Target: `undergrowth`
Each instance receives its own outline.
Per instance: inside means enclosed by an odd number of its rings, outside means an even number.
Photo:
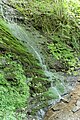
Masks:
[[[1,18],[0,27],[0,54],[1,52],[0,59],[0,93],[1,102],[0,105],[1,105],[0,109],[0,113],[1,119],[7,120],[5,119],[18,120],[18,119],[22,120],[22,116],[24,116],[23,118],[27,117],[28,113],[35,115],[36,114],[38,110],[47,106],[48,106],[48,100],[59,98],[59,95],[60,94],[63,94],[64,91],[65,93],[66,87],[62,86],[60,82],[63,81],[64,81],[64,77],[62,78],[60,74],[59,76],[56,72],[55,76],[53,73],[53,80],[51,81],[46,77],[42,68],[39,63],[39,61],[34,58],[31,53],[29,53],[27,48],[20,40],[13,36],[11,32],[8,28],[8,26],[9,24],[4,21]],[[53,89],[56,89],[54,86],[51,90],[51,82],[54,83],[58,90],[58,92],[54,91],[53,93]],[[25,111],[21,113],[16,111],[22,111],[23,108],[24,110]],[[35,108],[33,107],[34,105],[35,107]],[[57,93],[59,92],[59,94]],[[26,114],[23,114],[24,113]]]
[[[24,71],[21,65],[22,64],[17,62],[17,61],[11,59],[15,57],[13,55],[9,53],[8,55],[8,53],[4,55],[0,55],[0,96],[1,100],[0,101],[0,118],[4,120],[8,119],[9,120],[11,119],[12,120],[16,119],[15,116],[16,109],[20,109],[26,106],[27,105],[27,101],[29,97],[29,88],[27,84],[26,83],[26,76],[24,75]],[[13,116],[11,115],[12,113],[13,115]],[[14,118],[9,118],[12,117]]]
[[[76,1],[72,0],[66,0],[64,1],[60,0],[55,1],[51,0],[44,0],[46,1],[41,0],[37,1],[37,0],[30,1],[26,1],[24,0],[23,2],[23,4],[21,0],[20,1],[20,3],[16,2],[15,0],[13,1],[11,0],[11,3],[12,1],[14,7],[20,11],[25,17],[25,20],[29,21],[32,25],[44,35],[50,39],[52,39],[52,43],[48,44],[48,47],[51,48],[51,51],[55,51],[54,50],[56,46],[57,46],[56,50],[60,52],[56,52],[53,54],[53,52],[51,52],[53,55],[53,56],[57,55],[55,56],[60,60],[60,62],[63,58],[64,55],[64,61],[65,66],[68,66],[69,69],[71,66],[75,66],[77,62],[75,55],[79,54],[80,48],[80,40],[79,42],[80,36],[80,4],[79,0]],[[66,49],[68,53],[65,53],[65,50],[62,51],[64,45],[64,48],[66,45]],[[55,47],[53,45],[55,41],[55,40],[59,42],[58,44],[57,42]],[[69,54],[69,56],[66,55]],[[61,57],[62,59],[59,59]],[[70,64],[74,63],[73,64],[73,65]],[[69,52],[72,51],[71,53]],[[64,54],[63,56],[62,53]],[[62,45],[59,45],[60,44]]]
[[[52,82],[56,81],[55,86],[51,88],[51,83],[45,76],[43,71],[38,62],[28,51],[20,41],[11,34],[8,28],[7,24],[0,19],[0,54],[1,52],[0,59],[0,111],[0,119],[7,120],[14,120],[18,119],[22,120],[21,116],[19,115],[21,117],[16,118],[18,115],[15,118],[16,112],[16,110],[19,109],[23,108],[27,105],[29,96],[30,97],[32,97],[32,101],[29,101],[30,105],[32,104],[31,108],[30,108],[32,113],[33,113],[39,110],[39,109],[48,105],[48,100],[59,98],[59,95],[55,89],[56,86],[60,94],[64,93],[65,89],[63,85],[60,83],[65,80],[60,77],[59,75],[58,78],[53,77],[55,78]],[[47,38],[49,39],[48,41],[47,48],[49,49],[49,53],[57,60],[61,61],[65,69],[64,71],[67,70],[73,70],[77,65],[78,59],[78,55],[80,51],[80,25],[80,4],[79,0],[76,2],[72,0],[68,1],[56,0],[58,1],[48,0],[43,1],[41,0],[31,0],[33,1],[20,0],[16,2],[16,0],[10,0],[11,4],[19,11],[23,14],[25,18],[25,22],[29,22],[42,34]],[[34,104],[35,108],[32,107]],[[61,78],[63,80],[61,81],[60,81]],[[57,73],[55,76],[57,77]],[[40,104],[40,106],[36,105]]]

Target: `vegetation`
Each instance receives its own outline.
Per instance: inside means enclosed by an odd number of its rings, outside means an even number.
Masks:
[[[23,108],[29,110],[27,109],[32,109],[32,114],[36,112],[40,107],[37,108],[37,104],[41,101],[42,97],[41,98],[42,93],[48,90],[48,87],[50,87],[50,83],[44,74],[44,72],[41,67],[38,60],[35,59],[25,46],[25,45],[12,35],[11,31],[9,30],[8,25],[6,22],[1,19],[0,20],[0,41],[0,79],[0,99],[1,97],[0,106],[0,117],[5,120],[8,119],[14,120],[18,119],[22,120],[22,116],[23,118],[27,117],[25,112],[25,115],[24,112],[18,112],[16,111],[21,111]],[[44,94],[43,96],[43,101],[45,101]],[[31,106],[35,105],[35,111],[33,107]],[[30,100],[31,98],[32,96],[32,100]],[[36,99],[35,101],[33,100]],[[42,102],[41,104],[43,104]]]
[[[5,22],[2,22],[1,20],[0,27],[0,53],[1,51],[0,58],[0,99],[1,97],[0,104],[0,119],[5,119],[3,120],[9,119],[13,120],[16,119],[15,116],[15,110],[17,109],[21,109],[19,108],[25,107],[26,104],[29,97],[29,88],[27,84],[26,83],[26,77],[24,71],[24,70],[20,61],[19,58],[15,52],[18,52],[18,54],[20,54],[19,51],[17,50],[21,50],[21,53],[23,52],[22,50],[24,50],[22,46],[19,46],[19,42],[10,34],[6,26]],[[10,46],[15,46],[13,47]]]
[[[26,83],[26,78],[24,74],[24,72],[22,68],[21,64],[20,64],[10,58],[13,57],[10,53],[9,55],[0,56],[0,64],[1,62],[0,69],[1,67],[0,76],[0,98],[1,98],[0,102],[1,108],[0,106],[0,111],[2,111],[2,115],[0,112],[1,116],[0,115],[1,119],[6,119],[6,118],[7,117],[7,119],[10,119],[9,117],[11,117],[10,114],[14,111],[15,111],[16,108],[19,109],[22,107],[24,107],[26,102],[27,102],[27,100],[29,97],[29,88]],[[8,113],[9,115],[8,118],[7,115]]]
[[[48,75],[47,77],[45,74],[45,70],[42,69],[42,67],[39,62],[28,49],[28,48],[25,43],[26,42],[23,43],[19,37],[17,38],[9,28],[9,23],[4,21],[2,17],[0,20],[0,100],[0,119],[7,120],[21,120],[26,118],[28,114],[34,115],[40,108],[43,108],[47,106],[48,106],[48,101],[54,99],[58,99],[60,94],[61,96],[65,91],[66,81],[64,86],[64,80],[65,78],[60,75],[56,73],[53,74],[53,79],[51,80]],[[80,68],[80,63],[79,59],[80,55],[80,4],[79,0],[76,1],[72,0],[39,0],[31,0],[33,1],[27,0],[16,0],[9,0],[9,2],[5,4],[14,8],[19,12],[19,16],[23,16],[23,19],[16,18],[19,23],[21,22],[25,28],[25,30],[28,22],[31,26],[32,26],[45,38],[45,42],[43,42],[40,45],[44,51],[43,55],[44,57],[47,51],[46,64],[47,66],[49,63],[54,65],[55,61],[60,63],[62,67],[58,71],[67,73],[72,73],[76,68]],[[57,71],[57,66],[54,70]],[[50,66],[48,66],[48,69],[50,69]],[[21,36],[24,34],[20,34]],[[53,86],[50,85],[53,84]],[[50,56],[49,58],[47,57]],[[57,87],[57,92],[56,90]],[[24,113],[25,110],[25,115]]]
[[[23,5],[20,0],[20,4],[17,4],[18,3],[14,0],[13,4],[14,3],[16,2],[16,4],[14,7],[20,11],[25,17],[26,20],[27,18],[27,21],[31,22],[32,25],[44,35],[53,41],[49,44],[48,44],[50,51],[53,55],[53,56],[63,62],[64,62],[66,68],[66,66],[68,67],[67,70],[71,67],[75,67],[78,61],[78,59],[76,59],[76,55],[79,54],[80,48],[80,40],[79,42],[80,36],[80,25],[79,27],[80,21],[80,4],[79,0],[77,0],[77,2],[73,0],[57,1],[47,0],[43,1],[39,0],[40,1],[35,0],[31,1],[27,1],[27,2],[24,0]],[[64,56],[64,60],[62,61],[62,60]],[[56,47],[57,45],[57,48],[54,47]],[[66,51],[67,49],[67,53]],[[23,7],[20,7],[21,6]],[[56,46],[55,45],[56,43]],[[71,51],[73,52],[70,52]]]

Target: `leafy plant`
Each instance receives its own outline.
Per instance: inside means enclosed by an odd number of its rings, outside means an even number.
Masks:
[[[54,57],[58,60],[62,61],[63,63],[61,64],[66,65],[64,66],[68,68],[68,69],[72,67],[75,68],[76,65],[78,61],[78,59],[76,55],[71,48],[69,48],[66,44],[59,41],[60,42],[56,41],[58,42],[51,44],[48,45],[48,47],[50,51],[53,55],[53,57]]]
[[[0,111],[2,111],[1,113],[2,119],[7,120],[7,119],[10,120],[8,119],[14,120],[14,119],[16,120],[15,113],[16,109],[22,109],[20,108],[25,107],[26,104],[27,106],[27,101],[29,97],[29,88],[27,84],[26,83],[26,78],[24,74],[24,71],[20,63],[16,63],[18,62],[12,60],[11,58],[14,57],[10,54],[8,54],[4,56],[0,56],[0,64],[1,62],[0,67],[3,68],[0,72],[0,99],[1,97],[0,104]],[[3,67],[3,60],[5,60],[5,64]]]
[[[16,112],[15,114],[16,109],[20,109],[26,105],[27,105],[26,102],[28,102],[29,94],[30,93],[32,98],[33,98],[32,105],[37,106],[39,102],[47,101],[47,106],[48,104],[48,100],[55,99],[59,98],[60,96],[59,95],[63,94],[65,90],[64,86],[61,83],[62,81],[59,82],[58,79],[59,78],[56,74],[53,81],[49,81],[45,76],[43,70],[41,70],[40,66],[37,66],[37,62],[36,61],[32,56],[33,55],[29,54],[26,48],[21,42],[17,40],[20,37],[16,38],[12,35],[8,25],[7,23],[0,19],[0,37],[1,35],[0,42],[0,49],[2,54],[0,57],[0,93],[0,103],[0,113],[1,119],[7,120],[11,119],[16,120],[14,119],[21,119],[22,114],[17,118],[16,117]],[[75,54],[78,54],[80,50],[80,26],[79,28],[80,20],[79,18],[80,14],[80,1],[78,0],[76,2],[72,0],[64,0],[66,1],[58,0],[44,0],[46,1],[38,0],[27,1],[25,0],[9,0],[9,7],[11,3],[11,5],[21,12],[21,15],[23,15],[25,23],[27,22],[30,23],[46,37],[51,39],[51,44],[49,40],[48,49],[49,49],[51,54],[65,66],[65,68],[72,70],[74,69],[78,61],[77,55]],[[51,82],[54,82],[55,80],[55,86],[51,87],[50,88]],[[28,79],[25,77],[27,76],[31,77]],[[15,56],[11,54],[13,53],[11,52],[15,53]],[[34,108],[37,110],[39,109]],[[25,75],[24,73],[25,70]],[[29,90],[30,87],[30,91]]]
[[[77,65],[76,64],[78,59],[77,58],[75,55],[75,54],[78,54],[80,50],[80,40],[79,42],[80,36],[80,26],[79,28],[80,20],[79,18],[80,14],[80,1],[78,0],[76,2],[73,0],[67,0],[63,1],[59,0],[56,1],[48,0],[43,1],[39,0],[40,1],[34,0],[29,2],[28,0],[27,2],[24,0],[23,2],[23,6],[21,7],[19,6],[21,5],[16,3],[16,7],[14,4],[12,5],[17,8],[27,19],[27,21],[31,22],[34,27],[47,37],[51,38],[53,43],[52,46],[50,43],[49,48],[51,49],[51,53],[53,53],[56,58],[63,62],[63,63],[66,64],[65,68],[68,64],[69,67]],[[55,40],[56,38],[58,42],[58,44],[54,44]],[[10,1],[13,3],[14,3],[15,2]],[[25,10],[26,8],[27,6],[27,10]],[[53,45],[53,49],[52,47]],[[76,50],[76,53],[75,52]]]

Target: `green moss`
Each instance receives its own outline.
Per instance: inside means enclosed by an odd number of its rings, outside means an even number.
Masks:
[[[11,2],[12,2],[14,7],[24,15],[27,20],[28,21],[38,30],[44,35],[50,39],[52,39],[52,44],[53,42],[52,46],[49,41],[49,45],[51,53],[55,55],[53,56],[58,59],[64,64],[63,67],[64,68],[65,66],[65,70],[68,70],[71,66],[75,67],[78,60],[79,59],[75,56],[80,52],[80,43],[79,38],[80,40],[79,20],[80,13],[79,6],[79,1],[75,2],[75,1],[68,2],[65,0],[64,2],[58,1],[56,2],[51,0],[41,1],[35,1],[37,0],[31,1],[27,1],[23,0],[23,3],[22,8],[19,3],[14,4],[15,3],[11,0]],[[57,41],[59,42],[57,44],[53,44]],[[26,8],[27,6],[27,10]],[[71,8],[73,9],[70,9]]]
[[[15,57],[13,55],[9,53],[10,54],[6,53],[8,54],[2,55],[0,57],[0,69],[1,67],[0,72],[0,99],[1,97],[0,104],[0,111],[3,111],[2,116],[2,118],[7,117],[5,113],[4,115],[5,111],[7,112],[8,110],[11,114],[11,111],[14,111],[15,113],[16,109],[21,109],[21,108],[26,106],[28,102],[29,94],[30,96],[29,92],[29,88],[27,84],[26,83],[26,76],[24,75],[24,71],[22,67],[21,63],[18,63],[17,60],[13,60],[11,59]]]
[[[14,120],[16,119],[14,116],[15,116],[13,112],[26,106],[27,106],[29,95],[31,96],[32,101],[29,102],[29,103],[31,107],[31,104],[35,106],[35,107],[36,108],[31,108],[31,110],[33,114],[41,108],[47,106],[48,104],[48,100],[55,99],[59,98],[59,95],[55,88],[60,92],[60,94],[64,93],[64,86],[56,80],[60,77],[56,77],[53,81],[53,83],[55,79],[55,87],[49,88],[51,85],[51,81],[50,81],[46,78],[42,69],[40,66],[39,61],[34,58],[28,51],[27,47],[15,37],[12,35],[12,31],[10,31],[9,26],[10,25],[0,19],[0,54],[1,52],[0,61],[0,82],[1,88],[0,86],[1,96],[1,112],[0,110],[2,117],[3,120],[3,116],[7,116],[8,119]],[[49,44],[44,47],[49,47],[50,53],[51,54],[61,62],[65,67],[65,69],[68,68],[73,67],[73,69],[76,65],[77,61],[76,53],[80,50],[79,41],[79,35],[80,37],[78,23],[79,23],[78,19],[75,17],[78,12],[78,4],[74,5],[72,4],[74,3],[68,5],[65,0],[63,3],[58,1],[57,3],[52,1],[53,0],[47,0],[43,1],[39,0],[39,1],[35,0],[31,1],[27,1],[23,0],[23,4],[16,3],[16,5],[14,4],[17,0],[10,0],[12,5],[24,16],[26,23],[26,21],[30,23],[38,30],[44,35],[50,39],[52,39],[50,44],[49,40]],[[13,116],[13,118],[8,118],[8,116],[10,112],[12,117]],[[72,7],[73,11],[69,9]],[[47,57],[46,58],[48,57],[49,53],[47,53]],[[40,105],[37,108],[36,106]],[[20,3],[21,0],[19,0]],[[27,4],[24,3],[27,2]]]
[[[1,85],[0,89],[1,93],[0,95],[2,99],[1,102],[2,105],[1,110],[4,111],[0,114],[5,117],[10,113],[12,117],[13,114],[13,119],[15,118],[16,114],[16,110],[19,109],[20,109],[26,106],[26,107],[28,106],[29,108],[28,101],[28,100],[30,96],[32,97],[33,95],[33,99],[32,102],[34,102],[35,97],[36,99],[35,101],[36,105],[42,100],[41,96],[39,97],[37,97],[45,91],[47,91],[47,88],[45,87],[50,87],[50,83],[47,78],[46,78],[42,69],[40,66],[39,62],[33,57],[31,53],[29,53],[27,47],[21,42],[12,35],[10,30],[8,28],[7,23],[1,20],[0,27],[0,54],[1,52],[0,59],[0,85]],[[10,114],[9,117],[7,117],[9,120]],[[36,107],[36,111],[38,110]],[[32,104],[30,103],[29,103],[30,105]],[[34,110],[35,109],[31,110],[34,111]],[[5,115],[2,114],[6,113],[5,114]],[[11,113],[12,112],[14,113]],[[2,118],[3,120],[3,117]]]
[[[51,88],[50,87],[48,91],[44,93],[44,96],[48,98],[49,99],[58,99],[59,97],[59,95],[56,88],[54,87]]]

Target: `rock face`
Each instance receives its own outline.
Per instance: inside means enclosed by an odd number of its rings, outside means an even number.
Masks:
[[[41,113],[42,115],[42,107],[44,107],[48,106],[48,99],[51,100],[53,96],[54,100],[56,96],[56,93],[54,97],[53,91],[51,94],[52,96],[49,96],[49,93],[47,93],[48,90],[51,85],[51,81],[46,77],[42,68],[42,67],[39,62],[41,61],[41,57],[40,56],[35,48],[36,48],[33,43],[33,39],[35,43],[37,43],[37,39],[38,37],[39,43],[41,39],[42,40],[46,40],[40,36],[40,37],[38,36],[36,39],[36,36],[32,36],[33,34],[34,33],[30,33],[30,31],[24,32],[24,31],[22,28],[15,23],[15,24],[11,21],[9,21],[10,19],[6,15],[2,17],[9,22],[6,22],[2,19],[0,19],[0,38],[1,36],[0,43],[1,63],[1,66],[0,66],[2,70],[0,75],[4,78],[3,80],[7,79],[6,80],[6,84],[4,86],[9,83],[11,83],[10,85],[10,89],[15,86],[15,88],[17,87],[19,80],[17,79],[20,79],[21,81],[20,82],[23,80],[23,84],[24,82],[24,77],[27,83],[27,89],[29,90],[25,90],[28,92],[25,97],[27,96],[29,99],[29,101],[24,101],[23,104],[21,100],[22,106],[25,106],[24,103],[27,102],[25,103],[29,102],[29,105],[27,109],[27,111],[25,107],[25,112],[30,119],[30,115],[34,114],[35,115],[39,109],[40,111],[38,116],[37,114],[36,119],[39,115],[39,118]],[[17,65],[19,65],[22,73],[20,74],[20,70],[17,69]],[[37,58],[31,53],[36,53],[36,54],[38,58]],[[13,109],[16,111],[17,107]],[[3,87],[2,81],[1,83],[2,87]],[[38,34],[36,34],[34,35],[39,35],[39,34],[37,31]],[[10,17],[11,19],[12,14],[9,15],[11,15]],[[31,51],[31,47],[32,49],[34,51]],[[5,101],[2,101],[2,105],[3,103]],[[29,51],[30,48],[31,54]],[[21,80],[20,78],[20,77],[23,78]],[[41,119],[43,116],[41,115]],[[2,6],[5,7],[5,5]],[[28,42],[29,42],[30,42],[29,45]],[[16,68],[14,66],[15,64]],[[47,65],[43,66],[46,67],[46,66]],[[49,73],[48,70],[47,73]],[[16,75],[19,74],[19,76]],[[50,76],[51,75],[47,76],[50,77]],[[21,92],[20,89],[19,92]],[[25,100],[27,100],[26,97]],[[12,107],[11,110],[12,112]],[[3,112],[2,115],[3,117]],[[33,32],[35,33],[35,31]],[[28,38],[27,36],[28,34]],[[28,45],[27,47],[27,43]],[[8,58],[9,56],[9,60]],[[6,66],[7,64],[7,68]],[[7,70],[7,74],[6,72]],[[18,71],[19,73],[17,73]],[[51,92],[50,90],[49,92]],[[19,30],[18,28],[19,27]],[[30,41],[27,41],[28,40]],[[19,63],[21,64],[18,64]],[[15,69],[17,70],[14,70]],[[26,86],[26,83],[25,84]],[[14,89],[13,90],[14,92]],[[9,94],[9,91],[8,92]],[[26,105],[27,107],[27,104]],[[13,106],[14,108],[14,105]],[[1,109],[2,111],[2,108]],[[45,111],[44,112],[45,114]]]
[[[1,87],[0,91],[3,91],[3,89],[7,92],[7,95],[5,97],[4,91],[1,95],[1,92],[0,95],[1,99],[3,96],[7,99],[6,104],[3,99],[2,98],[1,102],[4,106],[7,106],[3,109],[1,106],[0,110],[6,111],[7,114],[7,108],[11,108],[11,111],[16,111],[17,108],[18,110],[21,106],[24,107],[24,106],[27,107],[27,102],[29,102],[28,108],[25,111],[26,114],[32,114],[32,112],[34,112],[34,115],[39,108],[40,110],[40,105],[44,104],[45,105],[44,103],[40,103],[41,99],[42,99],[41,96],[44,91],[47,91],[47,88],[50,87],[50,83],[45,76],[43,71],[40,65],[38,60],[28,51],[27,46],[26,46],[14,36],[12,34],[9,28],[7,23],[1,19],[0,20],[0,38],[1,36],[0,43],[0,83]],[[17,99],[11,100],[15,97],[11,97],[11,95],[14,96],[16,96],[16,92],[17,92],[18,97],[15,98]],[[9,100],[11,104],[8,107]],[[15,103],[13,105],[12,102],[14,102]],[[3,117],[3,115],[4,111],[2,114]],[[8,98],[9,95],[9,99]],[[35,108],[35,112],[34,110]],[[2,117],[2,119],[4,118]],[[19,102],[16,102],[17,101]],[[19,105],[19,108],[18,107]]]
[[[13,5],[11,5],[9,0],[1,0],[0,4],[1,14],[1,15],[4,19],[5,20],[9,22],[17,22],[15,23],[20,22],[24,22],[24,18],[22,14],[18,11],[16,9]]]
[[[48,46],[47,45],[48,41],[46,37],[44,37],[36,30],[31,25],[26,23],[25,16],[24,16],[16,9],[15,8],[16,4],[22,7],[25,7],[21,0],[14,3],[14,6],[10,4],[9,0],[1,0],[0,3],[0,8],[1,12],[0,13],[0,17],[3,19],[0,19],[0,59],[0,68],[1,68],[0,72],[1,80],[1,85],[4,89],[5,88],[9,86],[9,89],[11,89],[13,93],[14,93],[14,89],[12,89],[14,87],[19,93],[23,95],[23,97],[28,97],[26,98],[28,99],[24,98],[20,102],[18,106],[20,106],[25,107],[23,111],[24,113],[25,111],[26,116],[25,120],[28,118],[28,120],[32,119],[35,114],[37,115],[33,118],[40,120],[42,119],[44,115],[48,105],[51,105],[53,101],[57,98],[61,99],[61,95],[65,92],[66,87],[66,83],[64,83],[65,78],[62,74],[58,74],[54,71],[58,71],[62,69],[63,69],[61,64],[60,61],[54,61],[53,57],[49,52]],[[79,102],[76,103],[77,108],[74,108],[74,111],[78,110],[79,106]],[[16,111],[20,111],[19,108],[12,106],[15,112],[17,108],[18,110]],[[55,111],[59,111],[58,107],[56,110],[56,108],[52,110]],[[28,106],[26,105],[28,104],[24,105],[25,102],[29,104]],[[49,67],[51,70],[53,71],[49,71]],[[21,95],[20,97],[19,101],[21,99]],[[9,90],[8,91],[7,93],[9,94]],[[47,70],[47,66],[48,64],[48,68]],[[54,74],[51,72],[55,72]],[[5,81],[6,79],[6,83],[5,85]],[[26,81],[25,83],[24,85],[24,81]],[[13,103],[17,104],[16,102]],[[4,95],[3,95],[1,96],[6,96]],[[67,102],[68,101],[64,100],[65,101]],[[23,85],[23,90],[22,88]],[[45,109],[43,108],[46,107]],[[3,112],[2,115],[3,117]]]
[[[80,120],[80,83],[77,83],[77,84],[74,90],[67,96],[66,97],[69,101],[70,102],[66,103],[62,101],[56,105],[51,108],[46,114],[44,120]]]

